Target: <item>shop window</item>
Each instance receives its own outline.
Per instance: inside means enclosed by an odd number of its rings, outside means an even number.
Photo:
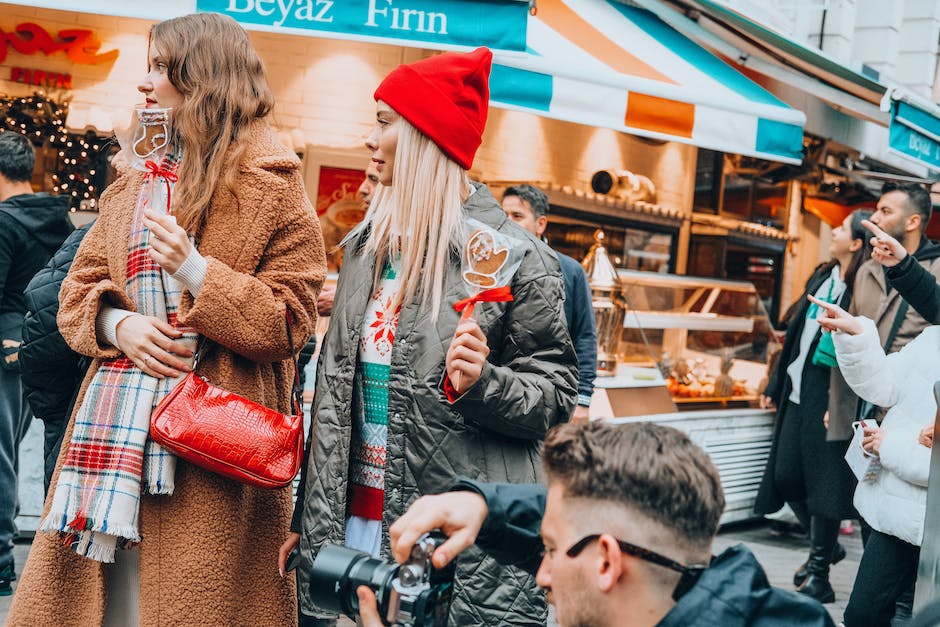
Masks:
[[[79,134],[69,133],[64,140],[43,148],[43,158],[47,168],[51,157],[54,163],[53,168],[47,170],[44,189],[69,197],[71,210],[98,211],[98,198],[112,178],[111,158],[121,149],[113,136],[100,136],[92,131]]]
[[[738,155],[732,155],[705,149],[699,149],[697,159],[695,189],[693,205],[696,212],[726,215],[737,219],[759,223],[784,230],[787,222],[787,196],[789,180],[800,173],[800,167]]]
[[[798,174],[798,168],[784,164],[736,155],[724,155],[720,211],[724,215],[785,230],[787,221],[787,197],[789,180]]]
[[[694,210],[700,212],[716,214],[720,205],[722,173],[724,158],[721,152],[705,149],[699,149],[697,159],[694,198],[693,202]]]
[[[99,136],[93,130],[86,133],[69,133],[65,126],[69,108],[68,100],[57,99],[38,92],[29,96],[9,96],[0,94],[0,129],[21,133],[33,142],[37,156],[32,183],[33,189],[69,196],[71,210],[97,210],[97,199],[110,180],[110,157],[119,150],[113,136]]]
[[[732,237],[693,235],[690,242],[688,266],[688,275],[749,281],[754,285],[761,300],[771,319],[777,321],[779,313],[780,288],[782,281],[783,246],[771,245],[761,246]]]
[[[594,234],[597,229],[602,228],[606,237],[606,246],[612,262],[619,268],[655,272],[674,272],[678,229],[656,224],[646,224],[636,221],[612,218],[605,216],[603,225],[597,221],[598,216],[563,207],[552,205],[549,215],[549,223],[544,235],[552,248],[575,259],[580,262],[587,254],[594,241]]]

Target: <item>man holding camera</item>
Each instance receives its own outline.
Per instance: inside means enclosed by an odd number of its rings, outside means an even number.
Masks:
[[[677,626],[681,625],[766,626],[787,624],[830,626],[834,624],[823,607],[808,597],[771,587],[753,555],[739,544],[712,558],[711,549],[725,503],[717,471],[705,452],[679,430],[647,422],[615,426],[597,422],[582,426],[567,424],[554,428],[546,438],[542,459],[549,486],[485,484],[461,480],[452,492],[420,498],[390,529],[393,554],[400,563],[406,561],[416,540],[425,532],[438,527],[450,538],[432,556],[438,569],[474,542],[499,560],[538,571],[537,581],[556,608],[559,625]],[[363,586],[358,589],[361,619],[367,627],[382,625],[371,589]]]

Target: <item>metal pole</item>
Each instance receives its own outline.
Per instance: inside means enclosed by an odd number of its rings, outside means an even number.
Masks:
[[[940,597],[940,536],[932,532],[940,527],[940,450],[940,446],[932,447],[930,471],[929,477],[923,540],[920,555],[917,581],[916,583],[914,607],[915,611],[936,598]],[[935,425],[935,434],[940,432],[940,380],[934,384],[934,394],[938,404],[938,409]]]

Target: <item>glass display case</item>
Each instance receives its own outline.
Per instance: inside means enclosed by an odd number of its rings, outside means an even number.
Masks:
[[[680,410],[747,405],[756,401],[766,382],[768,359],[779,347],[759,294],[751,283],[665,274],[619,270],[626,310],[619,340],[620,362],[635,372],[639,369],[658,369],[674,402]]]
[[[758,408],[757,400],[766,383],[769,359],[780,347],[756,287],[748,282],[619,270],[625,313],[619,339],[619,362],[617,376],[596,378],[591,416],[617,424],[650,421],[680,429],[707,452],[719,471],[726,502],[721,524],[754,518],[753,506],[771,447],[775,412]]]

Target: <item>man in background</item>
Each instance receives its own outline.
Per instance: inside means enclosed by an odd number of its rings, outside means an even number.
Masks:
[[[566,255],[555,251],[560,263],[565,287],[565,302],[564,307],[570,336],[578,358],[579,368],[579,381],[577,405],[571,418],[572,422],[583,423],[589,420],[589,409],[596,375],[597,339],[589,285],[585,272],[577,261]],[[503,193],[502,206],[509,218],[542,240],[548,223],[547,217],[549,206],[548,199],[544,192],[530,185],[519,185],[507,188]]]
[[[19,369],[19,349],[22,342],[22,328],[26,311],[24,291],[32,276],[41,269],[74,229],[69,219],[68,198],[33,192],[30,182],[35,164],[35,151],[27,138],[17,132],[3,131],[0,135],[0,597],[12,594],[11,581],[14,575],[12,538],[15,532],[14,520],[17,508],[18,447],[29,426],[29,409],[23,394]]]

